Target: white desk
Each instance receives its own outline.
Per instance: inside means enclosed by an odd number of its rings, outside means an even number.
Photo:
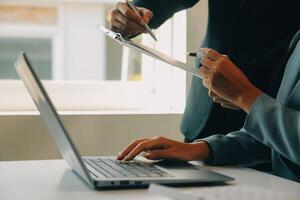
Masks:
[[[106,191],[94,191],[76,175],[74,174],[63,160],[52,160],[50,161],[30,161],[8,162],[0,162],[0,199],[3,200],[83,200],[97,200],[106,199],[111,200],[118,199],[148,199],[146,194],[147,190],[143,189],[139,189]],[[250,185],[267,188],[278,191],[289,192],[300,196],[300,184],[298,183],[246,168],[230,167],[206,167],[212,170],[235,178],[236,180],[230,184]],[[180,188],[183,190],[196,189],[194,188]]]

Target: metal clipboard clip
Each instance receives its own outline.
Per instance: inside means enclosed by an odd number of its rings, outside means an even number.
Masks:
[[[123,37],[120,33],[116,33],[110,30],[103,26],[100,26],[99,29],[103,32],[109,37],[115,40],[117,40],[122,43],[122,42],[126,42],[127,40],[123,38]]]

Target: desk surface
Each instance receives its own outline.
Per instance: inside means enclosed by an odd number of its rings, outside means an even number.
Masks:
[[[145,189],[118,190],[110,191],[93,191],[88,185],[72,172],[64,160],[49,160],[47,161],[29,161],[7,162],[0,162],[0,199],[3,200],[28,200],[76,200],[111,199],[109,200],[120,199],[149,199],[146,194],[147,190]],[[211,167],[205,166],[206,168],[235,178],[236,180],[229,184],[249,185],[267,188],[273,190],[287,192],[300,195],[300,184],[298,183],[260,172],[251,169],[236,167]],[[194,188],[179,188],[182,190],[196,189]]]

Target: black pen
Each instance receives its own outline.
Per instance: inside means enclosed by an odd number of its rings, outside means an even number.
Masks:
[[[186,54],[187,56],[200,58],[204,56],[203,55],[201,52],[187,52]]]

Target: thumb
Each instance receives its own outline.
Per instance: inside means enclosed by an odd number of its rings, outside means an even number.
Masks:
[[[150,20],[151,20],[153,16],[153,12],[149,10],[144,8],[140,8],[139,11],[140,14],[146,23],[148,24]]]
[[[152,150],[154,151],[150,151],[145,154],[144,157],[151,160],[166,159],[174,158],[173,157],[172,152],[168,150]]]

